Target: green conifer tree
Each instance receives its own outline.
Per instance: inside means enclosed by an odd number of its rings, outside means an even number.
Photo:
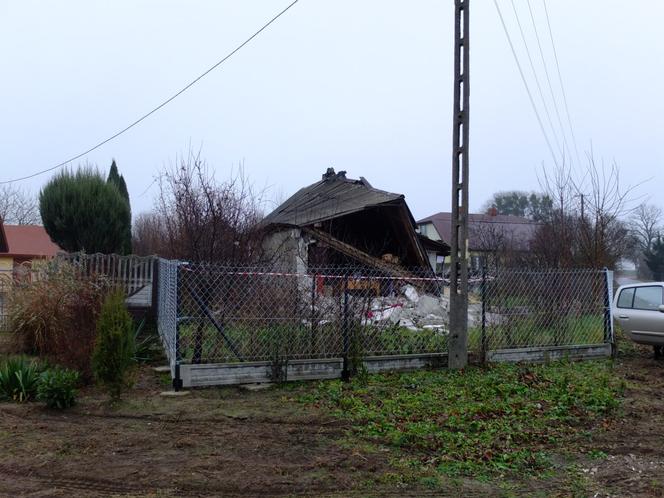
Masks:
[[[120,174],[115,161],[113,158],[112,162],[107,180],[107,183],[114,185],[118,190],[126,202],[130,213],[130,221],[131,219],[131,206],[128,191],[124,177]],[[121,253],[124,254],[130,254],[132,250],[131,220],[129,225],[126,229],[126,232],[124,236],[124,240]]]
[[[92,366],[95,380],[107,389],[113,398],[118,398],[124,388],[130,385],[131,371],[134,364],[135,345],[132,319],[125,307],[124,294],[118,290],[108,295],[102,307],[97,324],[97,338],[92,358]]]

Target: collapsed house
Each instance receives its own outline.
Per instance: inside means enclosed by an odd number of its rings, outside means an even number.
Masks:
[[[408,270],[431,270],[429,253],[433,252],[443,257],[449,254],[450,246],[443,242],[429,239],[419,234],[416,229],[416,223],[403,195],[376,189],[362,176],[359,180],[347,179],[345,170],[335,173],[334,168],[328,168],[321,180],[298,191],[266,217],[263,223],[266,234],[264,249],[270,259],[282,267],[301,273],[306,273],[308,269],[344,265],[354,265],[368,267],[396,276],[405,276]]]
[[[325,275],[345,273],[341,268],[349,269],[345,292],[351,294],[350,305],[363,325],[400,326],[414,330],[424,330],[427,326],[439,331],[446,331],[448,299],[444,294],[442,281],[433,277],[430,253],[443,257],[449,255],[450,248],[445,242],[432,240],[418,233],[415,220],[402,194],[392,193],[374,188],[363,176],[358,180],[346,178],[346,171],[336,172],[330,167],[319,181],[298,191],[265,218],[262,225],[265,231],[264,252],[274,266],[303,276],[298,279],[298,302],[312,309],[312,315],[323,321],[332,321],[338,311],[342,280]]]

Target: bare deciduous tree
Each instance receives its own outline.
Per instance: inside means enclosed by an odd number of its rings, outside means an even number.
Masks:
[[[645,250],[649,249],[662,231],[662,223],[664,220],[664,214],[661,208],[652,204],[641,203],[634,211],[629,219],[630,223],[630,231],[635,237],[641,249]]]
[[[636,267],[638,275],[644,278],[650,278],[651,272],[646,263],[645,254],[649,252],[655,242],[662,231],[662,222],[664,219],[664,214],[661,208],[645,203],[641,203],[634,211],[628,219],[631,244],[630,258]]]
[[[137,218],[134,230],[133,244],[137,252],[144,254],[153,254],[198,263],[218,262],[231,266],[257,262],[262,254],[262,235],[259,222],[262,218],[263,193],[256,193],[241,167],[225,181],[217,182],[213,172],[199,156],[190,151],[188,155],[177,159],[174,167],[165,170],[159,178],[159,192],[153,212]],[[229,297],[235,291],[228,281],[221,286],[215,272],[201,272],[192,274],[186,272],[181,275],[183,288],[187,292],[182,298],[197,308],[201,315],[211,316],[210,308],[216,308],[215,323],[222,336],[225,325],[225,315],[229,310],[221,303],[229,303]],[[202,320],[196,323],[193,339],[193,362],[198,363],[202,359],[206,323]]]
[[[7,224],[30,225],[36,225],[42,223],[36,198],[26,190],[16,187],[12,184],[0,185],[0,218]]]
[[[628,228],[622,220],[632,212],[633,197],[636,186],[621,184],[619,168],[615,162],[608,166],[603,162],[598,163],[590,151],[587,166],[581,171],[573,171],[564,165],[548,171],[544,169],[541,181],[542,190],[553,200],[554,205],[550,219],[544,221],[537,233],[532,248],[539,264],[556,267],[590,267],[594,268],[615,267],[619,261],[630,253],[630,236]]]
[[[139,214],[133,222],[132,231],[132,245],[133,253],[144,256],[151,255],[157,255],[168,258],[172,257],[167,241],[167,236],[165,228],[165,223],[160,215],[155,212]]]
[[[159,192],[153,212],[139,216],[136,221],[134,232],[134,241],[137,253],[153,254],[196,262],[219,261],[235,264],[247,263],[260,257],[261,249],[261,234],[258,225],[263,216],[263,192],[257,193],[245,175],[242,167],[231,173],[230,178],[222,182],[216,180],[213,172],[200,157],[200,153],[196,154],[190,152],[186,157],[178,158],[176,166],[165,170],[159,178]]]

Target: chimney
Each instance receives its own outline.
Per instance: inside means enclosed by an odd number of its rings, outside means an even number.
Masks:
[[[331,168],[327,168],[326,172],[322,175],[322,180],[327,180],[336,176],[334,168],[330,167]]]
[[[496,207],[492,207],[488,209],[487,214],[492,217],[496,217],[498,215],[498,211]]]

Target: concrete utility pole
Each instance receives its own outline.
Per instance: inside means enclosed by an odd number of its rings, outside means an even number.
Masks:
[[[452,182],[452,222],[451,255],[450,320],[450,332],[448,344],[448,367],[457,369],[467,366],[468,356],[467,344],[468,314],[468,226],[469,172],[468,149],[469,127],[469,0],[455,0],[454,87]]]

